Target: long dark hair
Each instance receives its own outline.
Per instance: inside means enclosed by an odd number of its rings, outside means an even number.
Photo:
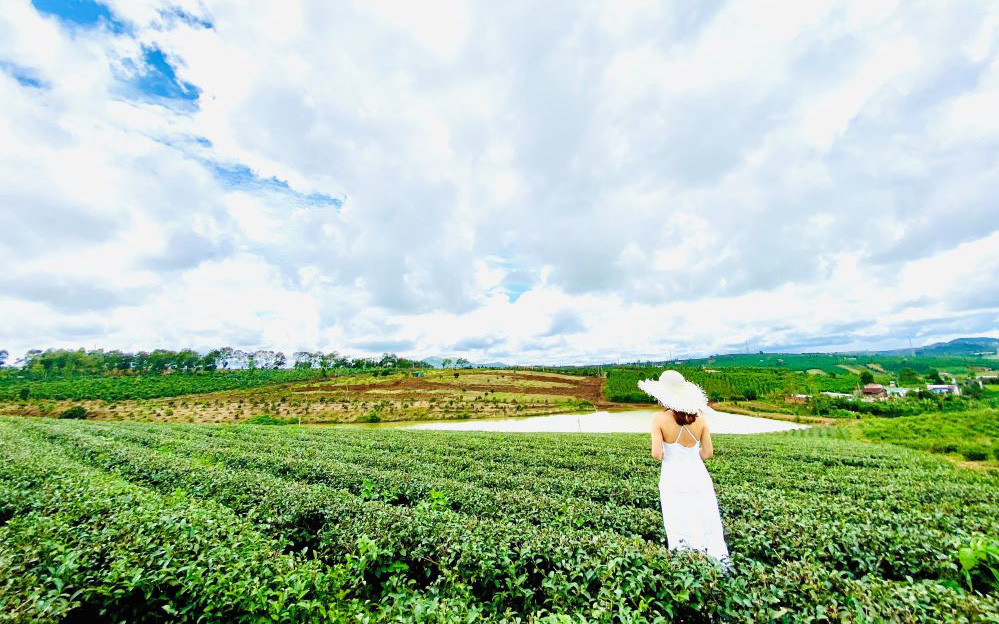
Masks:
[[[678,425],[688,425],[693,423],[697,419],[697,414],[695,413],[684,412],[676,410],[672,410],[675,421]]]

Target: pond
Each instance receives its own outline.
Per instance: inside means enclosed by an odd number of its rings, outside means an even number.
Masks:
[[[382,427],[459,431],[523,432],[550,433],[649,433],[654,410],[634,410],[619,412],[598,411],[580,414],[564,414],[541,416],[449,421],[389,422],[372,426]],[[808,426],[785,421],[720,412],[710,409],[706,417],[711,432],[719,434],[750,434],[775,432],[806,428]]]

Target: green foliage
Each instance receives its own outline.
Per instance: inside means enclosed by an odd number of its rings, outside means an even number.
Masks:
[[[732,564],[728,574],[700,554],[667,550],[657,487],[660,465],[648,457],[648,436],[623,434],[541,435],[118,423],[0,418],[0,531],[0,610],[21,621],[136,620],[161,612],[171,621],[404,621],[742,622],[779,621],[975,622],[999,619],[996,597],[961,590],[966,580],[957,553],[978,538],[999,533],[997,481],[908,449],[810,435],[716,436],[716,456],[708,465],[717,488]]]
[[[915,371],[908,367],[904,367],[899,372],[898,379],[899,385],[904,387],[913,386],[921,383],[921,379]]]
[[[62,411],[57,418],[64,419],[85,419],[87,416],[87,410],[83,406],[77,405]]]
[[[861,384],[870,384],[874,382],[874,374],[867,370],[865,370],[860,373],[859,378]]]
[[[280,426],[294,424],[297,422],[293,419],[284,419],[267,414],[259,414],[242,421],[241,424],[253,425]]]
[[[970,541],[968,545],[964,546],[959,549],[958,555],[965,581],[969,589],[993,593],[999,591],[999,539],[979,537]]]
[[[890,419],[874,419],[861,421],[858,426],[859,433],[866,439],[892,443],[908,447],[937,453],[958,454],[969,460],[977,461],[995,458],[999,443],[999,410],[985,409],[961,412],[935,413]]]
[[[821,391],[852,391],[858,380],[857,375],[827,376],[809,375],[805,373],[777,368],[735,368],[711,369],[719,372],[709,372],[702,368],[678,366],[664,367],[621,367],[610,369],[605,387],[605,395],[610,400],[620,402],[642,403],[653,402],[655,400],[637,387],[638,380],[649,378],[656,379],[665,368],[677,369],[687,380],[702,386],[711,401],[732,400],[754,400],[768,396],[784,395],[802,392],[814,393]]]
[[[972,367],[988,368],[996,362],[987,358],[966,356],[886,355],[875,355],[867,354],[859,355],[816,353],[786,354],[778,353],[725,354],[706,358],[684,360],[682,364],[693,367],[728,368],[758,367],[779,368],[795,371],[804,371],[816,369],[829,373],[841,374],[846,372],[845,366],[861,369],[873,365],[870,370],[877,371],[879,367],[887,371],[897,373],[906,367],[924,375],[931,369],[944,370],[957,373],[964,373]],[[663,368],[670,367],[664,361]]]
[[[872,401],[864,401],[818,395],[809,400],[808,406],[811,413],[818,415],[841,418],[859,418],[863,416],[872,416],[888,418],[911,416],[934,412],[944,412],[949,413],[999,407],[999,401],[992,397],[987,397],[982,400],[964,396],[938,395],[923,390],[916,393],[911,393],[906,398]]]
[[[111,375],[77,376],[44,380],[29,380],[15,376],[0,377],[0,399],[11,400],[28,391],[32,397],[38,399],[76,400],[103,399],[112,401],[166,397],[244,389],[323,378],[324,371],[317,369],[259,369],[255,370],[221,371],[141,375]],[[365,374],[367,370],[339,371],[339,374]]]

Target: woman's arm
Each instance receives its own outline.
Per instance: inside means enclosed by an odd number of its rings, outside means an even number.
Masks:
[[[706,421],[705,419],[703,429],[700,440],[701,440],[701,447],[699,453],[702,460],[708,459],[713,456],[713,447],[711,438]]]
[[[663,439],[660,424],[662,416],[661,414],[656,414],[653,418],[652,422],[651,439],[651,454],[653,458],[661,462],[663,458]]]

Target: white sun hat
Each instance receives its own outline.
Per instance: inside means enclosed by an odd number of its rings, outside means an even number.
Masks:
[[[640,380],[637,387],[657,399],[657,401],[665,407],[673,410],[688,413],[697,413],[707,407],[707,398],[702,388],[694,383],[686,381],[680,372],[673,370],[666,370],[660,375],[658,380],[648,379]]]

